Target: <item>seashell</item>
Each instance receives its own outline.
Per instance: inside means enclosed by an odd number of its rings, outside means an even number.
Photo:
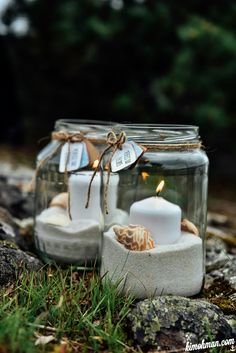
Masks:
[[[186,219],[183,219],[181,222],[181,230],[187,232],[195,234],[197,236],[199,236],[199,231],[198,229],[193,223]]]
[[[66,209],[68,208],[69,197],[67,192],[62,192],[64,193],[61,193],[55,196],[52,200],[50,204],[50,207],[60,207]]]
[[[141,225],[135,225],[121,226],[115,225],[113,229],[116,235],[118,241],[125,246],[126,249],[140,251],[153,249],[155,246],[154,240],[152,238],[148,229]]]

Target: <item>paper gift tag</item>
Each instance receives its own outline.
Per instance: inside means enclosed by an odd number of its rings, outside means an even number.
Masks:
[[[145,151],[145,149],[141,147],[133,141],[130,141],[130,145],[131,143],[135,151],[136,157],[138,159],[140,158]]]
[[[79,168],[83,168],[89,165],[89,155],[88,153],[86,144],[83,142],[80,143],[83,145],[82,155],[80,164]]]
[[[111,162],[111,171],[114,172],[120,171],[120,170],[128,168],[131,165],[136,162],[137,159],[135,151],[132,145],[128,142],[127,142],[122,145],[122,149],[115,152]]]
[[[82,153],[83,149],[83,145],[80,141],[75,143],[70,143],[70,145],[67,143],[64,144],[61,150],[59,172],[63,173],[67,170],[68,172],[73,171],[79,169],[81,161]],[[68,163],[67,161],[68,158]]]

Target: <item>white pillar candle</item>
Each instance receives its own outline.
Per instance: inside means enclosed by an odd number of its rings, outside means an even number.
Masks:
[[[109,214],[105,215],[105,223],[108,224],[109,224],[116,213],[117,209],[118,189],[119,179],[119,175],[116,173],[111,173],[108,187],[107,200],[108,209],[108,213]],[[107,176],[107,172],[104,172],[104,185],[106,185],[108,174]]]
[[[155,241],[156,245],[171,244],[175,242],[180,238],[181,232],[181,211],[180,207],[168,201],[161,197],[155,196],[134,203],[130,209],[130,224],[139,224],[144,226],[150,230],[152,236]]]
[[[69,178],[70,205],[70,209],[72,220],[78,220],[91,219],[95,221],[98,221],[101,226],[103,225],[103,218],[101,208],[101,178],[100,173],[97,173],[94,178],[92,183],[91,190],[90,199],[88,208],[85,208],[88,193],[88,189],[91,178],[93,174],[93,171],[85,171],[72,174]]]

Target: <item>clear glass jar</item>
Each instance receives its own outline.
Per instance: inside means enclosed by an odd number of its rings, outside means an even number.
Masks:
[[[35,193],[35,221],[34,234],[36,247],[42,259],[47,263],[52,260],[63,263],[75,263],[81,265],[90,265],[99,259],[100,248],[101,244],[101,236],[104,224],[101,206],[101,199],[102,177],[101,173],[96,173],[91,190],[90,202],[88,208],[85,207],[87,198],[88,186],[94,171],[94,161],[99,158],[100,152],[106,147],[105,143],[107,134],[111,129],[111,125],[105,122],[86,120],[72,120],[65,119],[59,120],[55,123],[55,133],[62,132],[72,135],[82,133],[87,143],[81,142],[87,146],[86,153],[82,150],[82,156],[78,157],[81,153],[74,150],[75,144],[70,142],[70,154],[77,152],[77,162],[80,157],[80,164],[81,168],[67,172],[59,172],[61,155],[65,142],[54,138],[38,155],[37,160],[37,171]]]
[[[133,141],[147,149],[136,165],[118,172],[117,193],[117,200],[116,211],[112,213],[111,221],[105,223],[105,230],[102,257],[102,275],[106,273],[114,282],[123,278],[123,290],[130,290],[135,296],[140,298],[149,297],[163,293],[189,296],[198,293],[202,286],[204,275],[205,248],[204,244],[207,212],[208,159],[201,147],[198,131],[198,127],[181,125],[151,125],[138,124],[121,126],[118,128],[126,133],[127,142]],[[163,180],[165,185],[160,193],[156,197],[156,188]],[[145,239],[146,250],[138,251],[141,239]],[[131,224],[139,225],[139,227],[130,227]],[[110,193],[115,191],[111,188]]]

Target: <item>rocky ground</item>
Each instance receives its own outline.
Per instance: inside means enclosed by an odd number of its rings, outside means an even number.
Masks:
[[[217,340],[236,338],[236,228],[235,224],[236,206],[231,201],[230,205],[217,200],[211,208],[214,212],[209,212],[206,248],[206,278],[204,287],[201,293],[194,298],[188,298],[172,296],[162,296],[157,298],[137,302],[131,309],[127,321],[127,330],[138,351],[163,352],[175,352],[184,351],[187,341],[192,344]],[[0,287],[16,280],[23,268],[29,271],[37,270],[43,265],[35,253],[32,237],[33,219],[33,195],[28,192],[28,184],[33,174],[31,169],[20,167],[14,169],[5,163],[0,168]],[[236,350],[236,346],[230,345],[227,350]],[[223,211],[219,208],[222,203]]]

